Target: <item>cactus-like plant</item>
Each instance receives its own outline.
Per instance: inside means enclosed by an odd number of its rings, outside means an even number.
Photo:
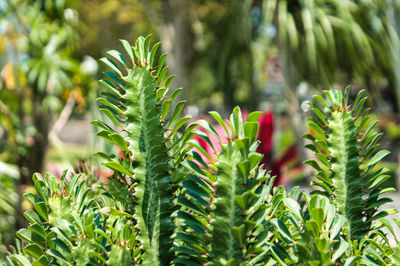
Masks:
[[[378,207],[392,200],[379,197],[384,194],[393,190],[392,188],[381,190],[379,185],[390,177],[385,169],[376,169],[377,163],[390,152],[383,150],[373,154],[379,146],[378,142],[382,135],[373,130],[378,121],[372,121],[368,115],[370,108],[363,110],[363,106],[367,99],[362,97],[364,91],[360,91],[353,105],[348,105],[350,87],[346,87],[344,96],[341,90],[331,90],[324,92],[329,100],[325,101],[321,96],[314,96],[322,104],[322,109],[311,103],[312,108],[317,118],[309,117],[308,124],[313,133],[305,136],[314,142],[306,147],[311,149],[319,160],[317,162],[312,160],[305,162],[313,167],[317,172],[315,176],[319,181],[311,183],[324,189],[325,194],[332,198],[338,210],[346,219],[351,240],[361,239],[366,234],[370,232],[372,223],[375,219],[382,218],[394,210],[384,210],[378,213]]]
[[[101,60],[112,70],[102,82],[110,91],[97,100],[101,105],[100,109],[115,125],[111,126],[102,121],[91,122],[101,129],[97,134],[117,146],[121,151],[119,157],[99,152],[94,155],[107,160],[102,164],[114,171],[104,190],[94,192],[85,184],[85,176],[77,175],[67,182],[65,176],[58,180],[51,176],[34,176],[36,194],[24,195],[35,208],[25,213],[30,226],[17,232],[24,244],[9,256],[8,264],[37,265],[57,264],[62,265],[135,265],[320,265],[373,265],[396,263],[398,247],[392,247],[383,228],[394,231],[384,216],[392,210],[378,212],[377,208],[389,200],[379,196],[391,189],[380,190],[379,186],[387,177],[382,169],[375,170],[376,164],[387,152],[374,153],[381,135],[372,131],[376,122],[369,122],[368,109],[359,116],[366,98],[357,97],[353,109],[348,104],[348,88],[343,96],[342,91],[327,91],[328,102],[317,96],[323,108],[312,106],[317,118],[310,118],[309,125],[313,132],[306,136],[314,142],[309,147],[320,161],[308,161],[317,171],[315,184],[323,188],[311,196],[301,193],[296,196],[298,188],[294,188],[288,195],[283,187],[272,188],[274,179],[259,165],[262,157],[256,150],[259,112],[252,112],[245,121],[239,108],[235,108],[229,120],[224,121],[216,111],[210,113],[225,132],[228,141],[224,142],[210,123],[201,120],[185,126],[190,117],[182,117],[184,102],[177,103],[174,110],[169,110],[180,91],[167,92],[174,76],[166,78],[165,55],[161,55],[157,67],[154,63],[158,43],[150,49],[149,38],[140,37],[134,47],[122,40],[128,58],[114,50],[108,52],[109,57]],[[222,150],[211,157],[192,136],[196,135],[211,146],[210,133],[218,140]],[[195,129],[200,124],[207,134]]]
[[[166,118],[174,101],[181,90],[176,90],[168,97],[166,96],[174,76],[166,76],[168,67],[162,67],[166,58],[166,53],[161,56],[157,66],[153,63],[159,43],[150,48],[150,38],[139,37],[134,47],[123,39],[122,43],[129,58],[125,58],[118,52],[114,50],[108,52],[109,57],[101,59],[113,72],[106,72],[109,78],[102,81],[110,91],[107,98],[101,98],[97,99],[104,107],[99,110],[109,117],[123,132],[118,132],[99,120],[92,123],[102,128],[98,135],[119,146],[125,157],[119,161],[112,160],[109,156],[102,154],[97,154],[108,160],[104,165],[114,170],[114,178],[124,182],[130,182],[129,188],[134,198],[134,204],[131,208],[138,228],[138,238],[141,243],[143,263],[151,265],[168,265],[172,259],[172,235],[174,231],[174,225],[172,221],[174,188],[173,181],[180,176],[180,161],[184,159],[185,143],[190,139],[193,126],[186,129],[185,137],[177,137],[178,131],[191,117],[180,117],[183,110],[184,102],[178,102],[167,122]]]
[[[373,130],[378,121],[371,121],[368,115],[369,109],[361,109],[368,98],[362,98],[363,90],[359,93],[352,107],[348,104],[350,87],[347,87],[344,94],[338,90],[325,91],[326,101],[320,96],[315,96],[321,107],[310,103],[316,117],[309,117],[308,123],[311,132],[305,136],[313,142],[305,147],[313,151],[317,159],[304,162],[316,170],[315,176],[317,180],[310,183],[323,189],[312,192],[326,196],[316,198],[316,194],[310,199],[305,193],[303,199],[307,204],[302,203],[300,208],[301,197],[296,201],[289,198],[284,200],[289,211],[275,222],[276,231],[286,249],[283,255],[287,258],[293,258],[297,263],[307,265],[311,263],[318,265],[326,265],[336,263],[344,264],[359,263],[369,265],[391,262],[396,256],[390,257],[394,252],[385,233],[380,228],[385,227],[393,232],[389,222],[383,217],[397,211],[393,209],[378,210],[384,204],[392,200],[388,198],[382,198],[381,195],[395,190],[391,188],[382,189],[378,186],[387,179],[386,170],[377,168],[377,163],[389,152],[381,151],[374,154],[378,146],[377,142],[382,135]],[[318,258],[314,263],[312,258]]]
[[[257,145],[256,138],[258,130],[257,120],[261,113],[256,111],[248,115],[247,121],[243,121],[240,109],[236,107],[231,116],[227,126],[218,113],[210,112],[217,122],[223,127],[227,136],[227,144],[222,144],[220,137],[212,127],[203,121],[203,126],[211,131],[220,142],[222,149],[212,161],[216,163],[207,165],[199,155],[195,156],[198,164],[191,162],[187,163],[189,169],[198,176],[192,185],[186,184],[186,190],[197,187],[196,192],[189,192],[190,197],[183,195],[180,199],[182,210],[180,214],[183,224],[193,228],[185,232],[181,238],[183,243],[181,247],[193,252],[181,252],[179,262],[194,260],[204,263],[208,262],[212,265],[232,265],[236,264],[245,265],[263,261],[270,247],[264,243],[267,238],[264,221],[271,217],[275,206],[271,202],[270,193],[272,188],[273,180],[266,171],[259,167],[262,155],[256,152]],[[207,233],[210,237],[202,237],[201,232]],[[194,221],[198,227],[191,226]],[[193,239],[197,239],[197,243],[193,244]],[[199,135],[202,137],[208,140],[204,135]],[[194,198],[193,202],[188,198]]]

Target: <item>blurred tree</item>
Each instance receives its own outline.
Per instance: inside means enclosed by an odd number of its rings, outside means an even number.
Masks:
[[[373,97],[369,97],[378,108],[390,103],[393,110],[398,112],[400,105],[400,78],[397,70],[400,62],[399,52],[400,46],[399,36],[394,28],[396,15],[400,7],[400,1],[341,0],[267,0],[263,3],[268,7],[265,16],[265,23],[275,26],[277,30],[276,43],[279,47],[283,58],[285,80],[291,88],[297,87],[300,82],[305,81],[316,88],[328,88],[335,84],[344,84],[355,83],[369,90]],[[387,96],[382,96],[382,89],[387,89]]]
[[[205,35],[209,35],[210,40],[204,48],[204,53],[208,55],[210,69],[213,71],[216,81],[214,87],[214,91],[223,91],[224,103],[225,109],[231,110],[239,101],[252,109],[256,108],[256,100],[255,85],[253,81],[254,66],[254,62],[252,50],[253,31],[252,27],[257,25],[252,25],[251,17],[251,13],[253,6],[253,0],[247,0],[245,1],[205,1],[209,3],[207,12],[203,12],[199,15],[204,26]],[[236,92],[240,89],[247,89],[245,95],[244,99],[237,99]]]
[[[195,7],[196,3],[192,1],[178,0],[167,0],[163,1],[155,0],[140,0],[146,15],[150,21],[157,25],[156,30],[161,41],[163,51],[168,53],[167,62],[175,76],[173,87],[181,87],[190,88],[192,84],[189,87],[189,82],[191,74],[191,62],[193,61],[194,51],[193,26],[194,19],[192,15]],[[180,98],[186,98],[186,95],[182,94],[181,93]]]
[[[99,57],[106,47],[116,46],[108,42],[118,39],[132,40],[138,35],[147,35],[152,31],[154,39],[162,40],[162,50],[169,53],[167,64],[176,75],[173,85],[177,87],[186,87],[184,98],[189,98],[189,102],[201,105],[206,108],[212,95],[223,92],[224,106],[227,110],[239,102],[251,107],[256,106],[256,95],[254,91],[255,85],[252,78],[254,73],[252,54],[252,44],[250,40],[255,37],[254,30],[257,25],[252,19],[252,11],[255,6],[260,5],[259,1],[248,0],[244,1],[231,0],[227,1],[205,0],[194,1],[176,0],[125,0],[121,1],[111,0],[102,1],[98,0],[91,0],[76,4],[77,8],[82,17],[85,26],[81,28],[83,50],[88,51],[95,57]],[[210,80],[204,80],[206,76]]]
[[[21,185],[32,185],[32,175],[36,172],[42,172],[51,133],[60,118],[63,122],[71,114],[71,110],[76,101],[83,100],[78,96],[82,95],[82,85],[88,82],[77,60],[73,58],[78,42],[78,36],[74,28],[78,22],[76,11],[67,7],[66,2],[61,0],[27,1],[14,0],[6,2],[1,19],[1,26],[5,31],[2,36],[2,41],[4,52],[0,57],[3,65],[1,75],[3,82],[0,91],[0,122],[2,138],[0,145],[0,160],[16,164],[19,170],[19,183],[16,187],[19,195],[22,196]],[[19,201],[16,214],[21,215],[21,201]],[[21,221],[17,218],[17,227],[21,226]],[[64,101],[66,106],[62,108]]]
[[[188,1],[184,0],[88,0],[83,2],[75,1],[75,5],[80,15],[83,25],[79,28],[82,50],[97,58],[101,57],[106,48],[118,45],[115,40],[122,39],[133,40],[139,35],[153,34],[153,39],[162,41],[162,52],[168,52],[167,62],[171,70],[177,75],[172,87],[185,87],[185,97],[190,103],[198,105],[203,109],[211,108],[210,103],[221,111],[228,110],[234,105],[239,103],[248,107],[253,108],[257,106],[257,92],[260,85],[253,79],[256,73],[254,61],[260,58],[254,58],[254,41],[258,39],[261,25],[261,0],[248,0],[244,1],[230,0],[223,1],[207,0]]]
[[[304,126],[306,103],[312,93],[308,88],[319,89],[327,89],[337,85],[341,87],[353,83],[351,95],[355,96],[360,87],[369,90],[371,105],[379,112],[390,113],[399,111],[400,103],[400,77],[398,69],[400,61],[400,47],[399,36],[395,30],[395,14],[399,8],[400,1],[340,0],[264,0],[264,23],[266,28],[274,29],[271,38],[279,50],[285,84],[284,93],[287,100],[287,111],[296,130],[301,160],[305,160],[307,156],[304,153],[302,136],[305,131]]]
[[[72,90],[71,73],[75,71],[79,65],[70,57],[74,49],[73,44],[77,37],[73,29],[64,18],[64,6],[59,7],[62,11],[54,10],[43,2],[30,3],[26,1],[9,1],[4,22],[8,28],[4,38],[8,57],[2,72],[5,85],[1,91],[2,106],[9,115],[14,134],[9,136],[14,142],[7,143],[14,146],[1,150],[16,151],[8,155],[13,157],[20,170],[22,184],[32,184],[32,173],[42,171],[44,162],[45,154],[48,144],[48,135],[56,114],[61,108],[61,94],[67,90]]]
[[[119,39],[125,39],[131,41],[135,40],[138,35],[149,35],[149,33],[155,34],[154,39],[159,39],[157,35],[156,24],[148,18],[147,14],[139,0],[87,0],[85,1],[71,0],[71,6],[75,8],[79,15],[80,23],[77,29],[80,37],[80,50],[78,52],[82,56],[89,54],[95,58],[99,58],[105,55],[103,53],[111,47],[120,47]]]

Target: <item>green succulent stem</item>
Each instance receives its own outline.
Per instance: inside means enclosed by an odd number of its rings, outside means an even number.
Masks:
[[[156,105],[156,90],[155,79],[146,67],[134,67],[125,81],[126,83],[126,93],[123,98],[125,99],[127,108],[126,112],[127,120],[126,119],[129,148],[133,155],[133,159],[136,166],[133,171],[135,180],[139,185],[135,188],[137,201],[135,217],[138,222],[138,226],[140,230],[139,238],[142,242],[145,251],[144,262],[153,265],[163,264],[167,262],[171,259],[168,251],[172,246],[171,236],[174,228],[171,219],[172,209],[172,201],[170,187],[170,168],[168,164],[170,158],[163,134],[164,130],[160,122],[160,111]]]
[[[363,105],[368,98],[361,98],[364,91],[360,91],[352,107],[348,105],[350,87],[347,87],[345,92],[334,90],[325,91],[328,101],[319,96],[314,97],[325,108],[319,108],[311,102],[312,109],[319,120],[309,117],[309,126],[315,134],[306,136],[314,142],[308,146],[315,154],[320,162],[306,161],[317,171],[316,176],[321,182],[313,182],[313,184],[322,187],[325,194],[331,197],[338,210],[346,219],[349,232],[349,237],[352,241],[361,239],[372,230],[371,222],[379,216],[375,216],[378,206],[388,202],[385,198],[377,202],[379,196],[384,193],[376,190],[377,185],[387,179],[384,169],[373,170],[380,159],[387,155],[388,151],[379,151],[371,160],[370,158],[378,146],[377,142],[382,135],[375,132],[374,127],[377,122],[369,120],[367,108],[362,114]],[[374,209],[369,206],[376,201]],[[381,213],[380,217],[384,217],[386,213]]]
[[[108,52],[109,57],[101,59],[113,72],[105,72],[109,78],[101,82],[111,91],[106,99],[100,97],[97,101],[103,105],[102,112],[124,131],[119,133],[103,122],[97,120],[92,123],[103,129],[98,135],[119,146],[125,156],[117,161],[104,154],[98,153],[98,156],[108,160],[104,165],[114,170],[114,178],[113,183],[115,187],[128,186],[129,193],[133,200],[125,200],[114,190],[114,197],[125,203],[126,208],[130,209],[137,224],[138,231],[137,238],[141,244],[143,252],[140,257],[142,265],[169,265],[173,259],[173,235],[175,228],[172,218],[174,209],[174,192],[177,186],[172,184],[171,176],[179,176],[176,172],[181,161],[172,158],[184,158],[187,150],[182,149],[190,138],[180,139],[176,136],[178,131],[190,117],[180,118],[183,108],[184,102],[178,103],[177,109],[173,111],[168,123],[164,122],[170,110],[171,105],[181,90],[176,90],[168,97],[169,86],[174,76],[166,77],[167,67],[163,67],[166,54],[160,57],[158,66],[152,66],[159,43],[155,45],[151,50],[149,38],[139,37],[134,47],[124,40],[121,41],[129,58],[124,58],[116,49]],[[192,135],[189,129],[187,134]],[[120,192],[127,194],[126,190]],[[157,74],[153,69],[158,69]]]
[[[354,119],[349,112],[343,111],[336,111],[331,114],[330,121],[330,132],[328,141],[331,145],[330,149],[333,160],[331,165],[333,174],[332,178],[333,184],[335,188],[334,193],[335,199],[339,213],[344,214],[349,223],[351,239],[360,239],[366,232],[364,221],[359,218],[363,216],[364,204],[362,199],[363,191],[363,187],[359,159],[359,148],[357,136],[357,129]]]
[[[214,262],[219,262],[221,258],[227,261],[233,260],[237,261],[241,261],[243,257],[243,246],[240,246],[232,231],[243,225],[243,219],[244,211],[235,203],[235,196],[240,195],[246,191],[246,182],[240,174],[236,164],[240,163],[243,159],[239,150],[231,142],[223,147],[222,151],[219,155],[219,161],[216,166],[218,167],[218,180],[215,186],[216,186],[217,198],[215,202],[215,220],[213,223],[214,229],[212,243],[212,253],[211,255]]]

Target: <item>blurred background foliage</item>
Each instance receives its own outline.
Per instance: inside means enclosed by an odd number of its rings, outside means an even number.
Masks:
[[[297,161],[302,161],[309,156],[303,149],[304,120],[312,94],[323,89],[338,88],[351,84],[353,98],[362,87],[368,90],[370,105],[380,120],[380,129],[386,133],[382,144],[391,150],[392,154],[385,166],[392,169],[392,183],[396,183],[396,171],[400,157],[400,59],[399,24],[400,1],[370,0],[162,0],[0,0],[0,229],[1,253],[10,243],[14,230],[22,225],[23,202],[17,198],[30,189],[32,173],[48,171],[60,175],[64,167],[69,166],[76,172],[87,172],[95,179],[108,176],[93,165],[92,151],[110,149],[107,145],[93,140],[93,131],[87,122],[100,115],[94,111],[96,97],[102,92],[96,82],[104,69],[97,62],[109,48],[120,47],[119,39],[134,40],[140,35],[152,34],[152,41],[162,41],[162,52],[169,52],[167,61],[171,73],[177,74],[172,87],[185,87],[181,97],[188,101],[189,107],[186,112],[196,117],[215,109],[226,116],[236,104],[250,111],[257,109],[274,113],[271,159],[285,157],[285,152],[296,146]],[[290,161],[283,171],[289,180],[307,176],[307,168],[291,173],[288,169],[297,164]]]

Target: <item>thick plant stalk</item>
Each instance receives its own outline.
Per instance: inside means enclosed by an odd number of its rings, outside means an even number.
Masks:
[[[127,139],[130,143],[129,148],[133,155],[136,166],[133,171],[135,180],[139,185],[135,188],[137,201],[135,218],[136,218],[140,232],[139,238],[143,240],[143,247],[145,251],[145,255],[144,259],[153,265],[158,261],[158,256],[160,256],[160,261],[168,261],[168,251],[172,246],[172,241],[171,237],[174,228],[170,217],[172,212],[172,203],[170,187],[170,168],[168,164],[170,159],[163,134],[164,131],[160,123],[160,111],[154,103],[156,96],[156,90],[155,79],[147,69],[141,67],[131,72],[126,81],[126,93],[123,98],[126,100],[127,131],[128,135]],[[164,248],[164,252],[160,250]]]
[[[334,192],[336,205],[340,213],[345,214],[349,223],[351,239],[361,238],[368,230],[363,220],[361,219],[363,210],[365,206],[362,197],[364,193],[359,162],[359,151],[356,127],[354,119],[349,112],[340,112],[336,111],[331,114],[331,118],[329,124],[330,132],[328,141],[331,145],[330,149],[332,158],[336,158],[332,163],[332,170],[333,172],[332,181],[335,188]]]
[[[179,236],[178,251],[178,259],[174,262],[185,263],[209,263],[209,265],[252,265],[270,258],[270,248],[265,243],[266,236],[264,222],[273,211],[272,204],[265,204],[269,199],[273,181],[269,174],[259,168],[262,155],[256,152],[257,144],[255,140],[258,130],[257,120],[261,113],[255,112],[250,114],[246,122],[243,121],[240,110],[237,106],[233,112],[227,126],[218,113],[211,111],[212,115],[225,131],[228,140],[228,144],[223,144],[220,137],[210,124],[203,121],[199,123],[219,140],[222,150],[215,158],[208,158],[211,162],[208,166],[199,154],[192,153],[198,164],[192,162],[187,165],[192,172],[200,177],[196,183],[185,187],[187,193],[191,196],[178,199],[182,207],[178,215],[183,221],[185,234]],[[192,143],[205,156],[209,156],[200,146]],[[210,143],[209,137],[200,133],[199,137]]]
[[[217,163],[218,173],[217,171],[218,180],[216,183],[217,198],[215,202],[215,220],[213,223],[214,229],[212,243],[212,257],[217,263],[221,259],[228,261],[233,258],[236,261],[241,261],[243,256],[242,251],[243,248],[234,236],[234,232],[240,235],[240,232],[244,226],[242,217],[245,215],[245,210],[243,210],[235,203],[235,196],[240,195],[247,191],[245,178],[239,173],[238,164],[244,160],[237,147],[232,143],[225,146],[219,156],[219,162]]]
[[[362,108],[367,98],[361,99],[363,91],[359,93],[352,107],[348,104],[349,86],[343,96],[342,91],[332,90],[324,92],[330,101],[326,102],[320,95],[315,97],[324,108],[319,108],[311,103],[312,109],[316,115],[317,119],[310,117],[308,125],[313,133],[305,136],[314,142],[306,147],[313,151],[320,162],[310,160],[306,162],[317,170],[315,177],[321,182],[312,182],[312,184],[323,188],[324,194],[332,198],[338,210],[346,219],[351,240],[361,239],[372,230],[372,222],[393,211],[389,209],[377,214],[378,207],[392,200],[378,197],[389,190],[379,190],[379,185],[389,177],[384,169],[373,170],[376,165],[388,152],[380,151],[372,157],[378,146],[377,142],[383,134],[376,133],[373,128],[378,121],[371,121],[368,116],[369,108],[362,112]]]
[[[222,150],[218,156],[218,161],[215,165],[217,169],[215,173],[217,180],[215,184],[215,210],[213,214],[210,260],[212,265],[222,265],[226,264],[249,265],[251,260],[257,261],[257,256],[266,251],[260,243],[259,234],[266,229],[263,224],[270,212],[265,210],[269,207],[265,204],[270,193],[272,183],[269,175],[258,168],[262,155],[255,152],[258,144],[255,140],[258,130],[257,120],[261,113],[255,112],[250,114],[246,122],[243,121],[240,109],[235,107],[228,123],[230,128],[227,133],[228,137],[228,144],[222,145]],[[211,113],[215,119],[222,121],[216,113]]]
[[[91,122],[103,129],[98,135],[119,146],[125,156],[116,162],[109,156],[98,152],[97,156],[107,159],[104,165],[114,170],[114,184],[118,183],[128,187],[125,197],[134,199],[134,206],[125,200],[125,208],[130,209],[139,229],[138,236],[143,252],[141,256],[142,264],[151,265],[169,265],[173,257],[172,248],[173,240],[172,236],[175,228],[172,220],[174,192],[176,188],[171,180],[172,175],[177,183],[181,175],[177,171],[179,164],[185,157],[187,150],[183,148],[191,137],[193,126],[188,129],[185,137],[180,138],[176,136],[178,129],[183,126],[191,117],[179,118],[183,109],[184,102],[178,102],[167,124],[165,119],[170,110],[171,103],[178,97],[180,89],[173,92],[170,97],[166,96],[174,76],[165,77],[168,68],[163,66],[166,54],[160,57],[158,66],[152,67],[158,43],[150,50],[149,38],[140,37],[133,48],[125,41],[121,41],[130,59],[125,59],[120,53],[114,50],[107,52],[112,57],[101,60],[114,71],[105,73],[111,78],[101,82],[112,91],[107,99],[101,98],[97,99],[105,108],[99,109],[126,133],[117,132],[101,121]],[[114,195],[120,199],[122,195]]]

